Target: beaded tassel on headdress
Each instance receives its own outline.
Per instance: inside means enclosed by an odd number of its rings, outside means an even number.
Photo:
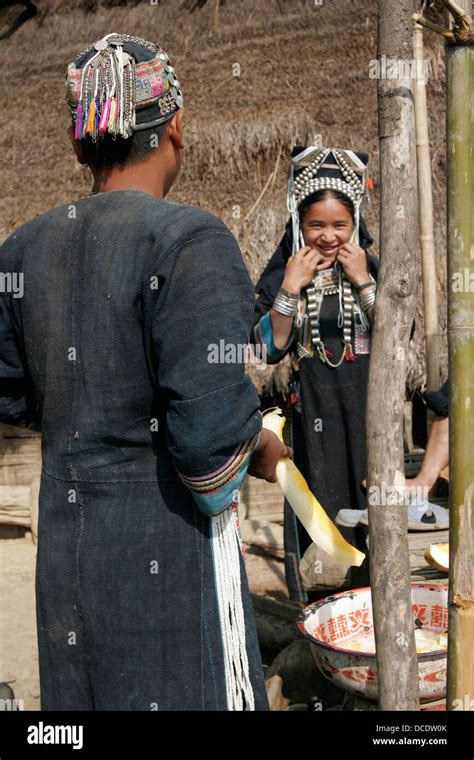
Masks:
[[[110,35],[94,44],[97,52],[85,65],[82,71],[80,97],[76,112],[75,138],[90,136],[94,142],[98,136],[104,136],[107,131],[114,136],[118,134],[126,139],[133,133],[134,115],[135,75],[133,58],[124,51],[122,45],[109,42],[108,37],[116,35]]]
[[[131,35],[111,33],[87,48],[77,57],[76,62],[89,55],[82,67],[74,62],[69,65],[66,80],[66,98],[73,114],[75,139],[91,138],[94,142],[99,138],[104,138],[106,134],[128,138],[136,131],[159,125],[170,119],[177,110],[183,106],[183,96],[179,88],[180,84],[166,52],[155,44]],[[138,47],[142,51],[137,59],[124,46]],[[140,117],[135,111],[140,108]]]
[[[130,137],[136,129],[143,129],[165,122],[183,103],[182,93],[178,90],[179,84],[167,54],[155,44],[130,35],[110,33],[79,55],[78,60],[88,53],[92,54],[82,68],[76,68],[74,63],[70,64],[66,81],[68,101],[71,107],[75,122],[74,139],[90,138],[94,141],[108,134],[125,138]],[[137,45],[148,50],[156,56],[138,62],[123,47],[128,44]],[[151,119],[137,124],[136,105],[147,105],[155,111]],[[140,88],[137,92],[137,76]]]
[[[75,126],[75,139],[77,140],[81,139],[82,133],[83,122],[82,103],[83,102],[79,101],[76,111]]]

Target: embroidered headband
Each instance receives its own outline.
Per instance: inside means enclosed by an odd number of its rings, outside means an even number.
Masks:
[[[287,198],[287,206],[292,216],[293,234],[293,255],[304,244],[300,224],[298,209],[303,200],[319,190],[327,189],[341,192],[351,200],[354,206],[355,214],[355,226],[353,238],[358,243],[361,201],[367,196],[368,177],[367,168],[368,154],[357,154],[352,151],[333,148],[319,148],[311,146],[305,149],[294,149],[292,156]]]
[[[68,66],[66,78],[66,100],[70,107],[75,127],[75,140],[91,137],[94,142],[107,134],[127,138],[137,131],[161,124],[169,120],[183,104],[183,95],[179,89],[180,83],[176,77],[174,68],[166,52],[156,44],[131,35],[110,33],[86,49]]]

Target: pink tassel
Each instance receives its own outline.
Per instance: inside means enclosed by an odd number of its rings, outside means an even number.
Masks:
[[[345,355],[345,360],[349,362],[349,361],[351,362],[356,361],[356,356],[349,351],[349,349],[347,349]]]
[[[99,123],[98,131],[100,135],[104,134],[107,130],[109,117],[110,113],[110,101],[108,98],[105,102],[101,115]]]
[[[328,359],[332,359],[333,358],[333,354],[330,350],[325,347],[324,350],[325,354]]]
[[[75,136],[74,134],[76,140],[80,140],[82,136],[82,119],[83,117],[82,104],[80,100],[76,108],[75,131]]]

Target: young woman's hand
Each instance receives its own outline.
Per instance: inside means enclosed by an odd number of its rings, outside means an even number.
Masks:
[[[317,272],[328,268],[332,265],[332,261],[326,261],[322,253],[308,246],[304,246],[295,255],[290,257],[287,263],[284,278],[280,286],[292,293],[300,293],[301,289],[312,283]]]
[[[370,277],[368,271],[366,253],[363,248],[353,243],[345,243],[339,247],[336,259],[341,265],[348,280],[356,287],[369,281]]]

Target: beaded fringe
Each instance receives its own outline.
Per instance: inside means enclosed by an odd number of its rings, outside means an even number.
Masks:
[[[240,542],[237,530],[236,515],[232,507],[217,516],[211,518],[211,537],[224,655],[227,703],[229,711],[255,710],[254,696],[249,674],[249,666],[246,647],[245,622],[242,600],[240,570]]]

